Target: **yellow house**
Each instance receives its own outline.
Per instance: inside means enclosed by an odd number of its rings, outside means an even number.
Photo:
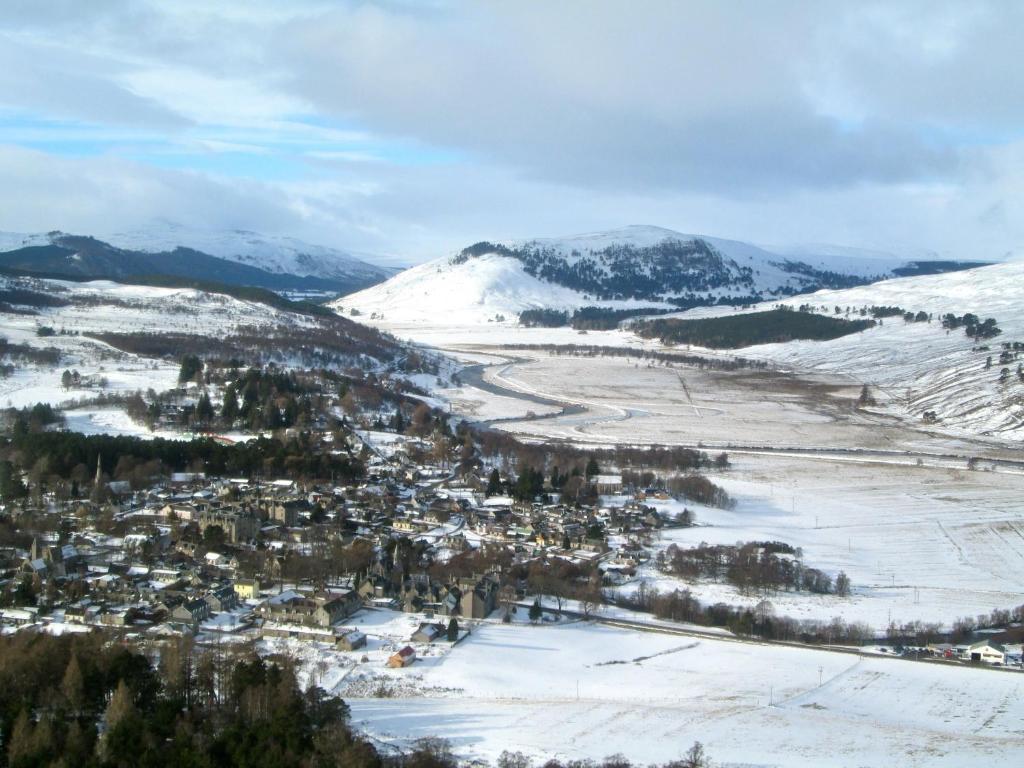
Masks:
[[[260,594],[261,586],[259,578],[251,579],[236,579],[233,585],[234,590],[240,599],[253,599],[258,598]]]

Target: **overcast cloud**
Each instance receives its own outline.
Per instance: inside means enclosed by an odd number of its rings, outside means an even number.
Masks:
[[[270,2],[6,1],[0,20],[0,175],[0,230],[59,229],[103,233],[165,218],[196,227],[250,227],[415,262],[479,239],[549,235],[640,223],[768,243],[820,242],[977,258],[1001,258],[1024,247],[1024,85],[1016,37],[1024,18],[1020,3],[618,2]]]

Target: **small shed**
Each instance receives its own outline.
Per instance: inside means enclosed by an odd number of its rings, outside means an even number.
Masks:
[[[411,635],[410,641],[420,643],[432,643],[446,636],[446,631],[444,627],[439,624],[429,623],[420,623],[419,628]]]
[[[337,649],[345,651],[353,651],[365,646],[367,641],[366,635],[358,630],[353,629],[341,631],[337,636],[335,644]]]
[[[390,668],[402,668],[411,665],[416,659],[416,651],[410,646],[406,646],[388,658],[387,665]]]

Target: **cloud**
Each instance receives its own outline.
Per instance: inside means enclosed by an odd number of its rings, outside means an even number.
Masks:
[[[835,57],[822,53],[821,36],[843,32],[817,5],[788,5],[784,14],[773,4],[649,2],[639,11],[621,4],[569,2],[552,4],[490,4],[431,14],[358,6],[291,23],[283,45],[296,90],[325,111],[356,119],[376,130],[473,151],[487,160],[505,162],[539,178],[574,184],[657,191],[672,189],[740,195],[801,187],[826,187],[950,177],[960,170],[957,148],[921,134],[912,122],[891,119],[887,111],[864,108],[856,124],[823,109],[826,93],[846,85],[844,66],[833,66],[832,86],[816,72]],[[851,56],[860,56],[859,36],[847,46]]]
[[[0,136],[0,172],[13,181],[0,191],[0,226],[10,229],[71,228],[94,231],[144,225],[147,217],[284,232],[343,246],[422,258],[476,239],[554,234],[640,222],[761,241],[835,241],[879,247],[895,242],[987,258],[1013,250],[1022,239],[1024,89],[1016,42],[1024,7],[998,2],[697,2],[650,0],[639,5],[595,0],[504,3],[312,0],[217,3],[206,0],[108,0],[44,3],[10,0],[0,23]]]
[[[67,158],[33,150],[0,145],[0,174],[6,181],[0,189],[0,228],[9,231],[43,231],[58,229],[80,233],[100,233],[120,228],[142,226],[155,219],[172,218],[204,227],[243,227],[261,219],[271,231],[301,225],[301,217],[288,208],[282,195],[261,184],[240,185],[191,172],[157,169],[109,157],[91,158]]]
[[[16,111],[45,114],[52,117],[133,126],[143,125],[172,131],[186,127],[191,122],[179,113],[155,100],[136,94],[115,81],[116,68],[103,59],[43,43],[28,43],[0,34],[0,105]]]

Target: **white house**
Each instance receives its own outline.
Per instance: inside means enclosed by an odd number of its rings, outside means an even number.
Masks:
[[[965,658],[972,662],[977,662],[993,664],[1004,664],[1006,660],[1006,652],[1003,646],[988,639],[974,642],[969,647]]]

